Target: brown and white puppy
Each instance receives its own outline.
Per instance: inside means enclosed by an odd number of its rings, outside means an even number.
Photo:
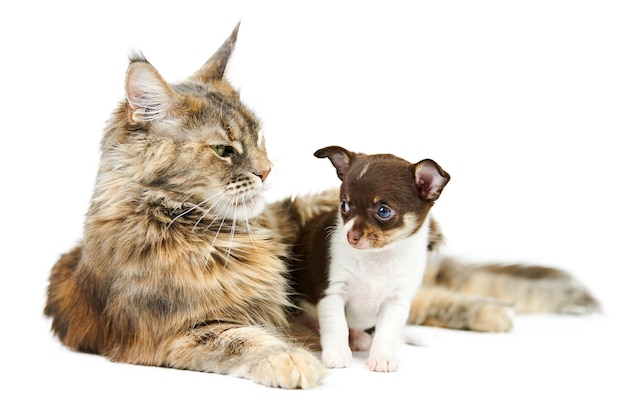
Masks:
[[[366,364],[370,370],[386,372],[397,370],[396,350],[409,314],[411,302],[421,284],[427,258],[431,208],[451,177],[434,161],[426,159],[414,164],[391,154],[368,155],[352,152],[336,145],[317,150],[314,155],[319,158],[329,158],[342,182],[338,212],[323,213],[306,224],[296,247],[295,288],[300,297],[300,305],[307,314],[317,318],[321,339],[323,364],[330,368],[348,367],[352,359],[352,350],[370,350]],[[366,330],[375,329],[372,337]]]

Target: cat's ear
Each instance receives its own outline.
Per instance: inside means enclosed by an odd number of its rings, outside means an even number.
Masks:
[[[338,177],[343,181],[344,177],[348,170],[351,164],[355,157],[354,153],[343,148],[338,146],[330,146],[317,150],[313,155],[319,158],[329,158],[334,167],[336,168]]]
[[[421,197],[425,200],[429,201],[433,201],[439,198],[440,194],[450,179],[450,175],[445,171],[434,161],[429,159],[425,159],[415,164],[414,169],[416,183]]]
[[[128,115],[131,120],[135,122],[152,122],[164,119],[169,113],[174,106],[178,98],[177,94],[161,76],[157,71],[145,58],[141,53],[136,53],[130,56],[131,62],[127,70],[125,87],[128,106]]]
[[[239,27],[240,23],[238,23],[229,37],[222,45],[203,66],[203,67],[190,77],[192,79],[203,83],[207,83],[211,80],[216,80],[223,79],[225,71],[236,44]]]

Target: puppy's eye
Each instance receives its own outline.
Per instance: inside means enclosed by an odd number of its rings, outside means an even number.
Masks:
[[[387,206],[385,205],[381,205],[377,210],[376,214],[380,219],[385,220],[391,218],[393,214],[393,210]]]
[[[235,149],[233,147],[226,145],[211,145],[211,147],[219,157],[227,157],[232,155],[235,153]]]
[[[341,210],[344,214],[349,212],[350,210],[350,206],[348,202],[344,199],[341,202]]]

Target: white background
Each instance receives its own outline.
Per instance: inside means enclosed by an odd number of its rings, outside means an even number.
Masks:
[[[0,284],[3,365],[1,415],[189,415],[273,413],[280,415],[450,415],[625,415],[624,396],[624,211],[624,141],[626,137],[626,13],[622,1],[587,1],[292,2],[176,1],[132,2],[4,2],[0,9],[1,150],[2,270]],[[245,380],[192,372],[114,364],[100,357],[69,352],[49,333],[49,321],[42,316],[49,270],[61,253],[71,248],[80,238],[99,158],[99,141],[106,119],[124,94],[123,84],[129,51],[139,48],[168,81],[177,81],[193,73],[218,48],[240,19],[242,23],[229,77],[247,103],[264,122],[270,155],[275,163],[267,193],[268,200],[339,185],[331,164],[313,157],[314,150],[331,144],[369,153],[394,153],[413,162],[429,157],[440,163],[453,177],[434,209],[447,235],[448,251],[467,259],[534,262],[565,268],[575,274],[604,304],[604,314],[580,318],[545,316],[519,317],[511,334],[486,335],[417,327],[428,347],[400,347],[401,369],[392,375],[366,372],[362,355],[349,369],[332,372],[321,387],[311,391],[287,391],[262,387]]]

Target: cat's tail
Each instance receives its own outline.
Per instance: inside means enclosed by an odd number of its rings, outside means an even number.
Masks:
[[[597,299],[576,279],[565,270],[544,266],[519,264],[473,263],[464,262],[448,256],[439,257],[435,254],[431,259],[424,277],[424,284],[446,288],[458,293],[492,298],[512,306],[517,314],[548,313],[582,315],[601,311],[601,306]]]

